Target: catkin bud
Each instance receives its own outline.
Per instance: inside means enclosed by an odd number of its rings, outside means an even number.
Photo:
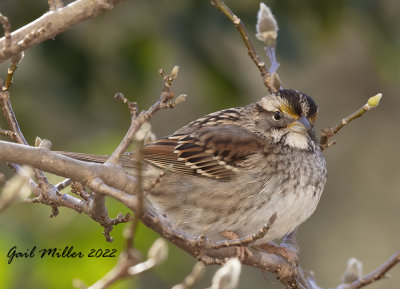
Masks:
[[[171,75],[172,79],[176,79],[176,78],[178,75],[179,70],[179,66],[174,66],[171,72]]]
[[[372,108],[373,108],[379,105],[380,100],[382,97],[382,93],[379,93],[374,96],[369,98],[368,101],[368,105]]]
[[[148,258],[153,260],[155,264],[156,265],[157,265],[163,262],[167,259],[168,253],[168,247],[167,243],[162,239],[160,238],[156,240],[151,247],[148,252]]]
[[[212,280],[212,284],[211,289],[232,289],[236,288],[237,285],[239,280],[239,276],[241,271],[241,264],[238,258],[232,258],[227,261],[215,274]]]
[[[361,278],[362,274],[362,263],[358,260],[355,258],[350,258],[347,263],[347,267],[345,271],[342,276],[342,280],[344,282],[342,283],[349,284]]]
[[[144,123],[143,123],[139,130],[136,132],[135,137],[136,141],[140,142],[145,140],[150,132],[151,131],[151,127],[150,123],[146,122]]]
[[[263,3],[260,3],[260,7],[257,18],[256,32],[257,30],[256,36],[259,40],[263,42],[268,46],[275,46],[277,37],[278,27],[277,22],[271,11],[269,7]]]

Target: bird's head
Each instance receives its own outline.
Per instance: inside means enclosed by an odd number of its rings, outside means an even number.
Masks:
[[[256,103],[255,110],[256,108],[255,127],[262,137],[270,139],[275,143],[281,143],[297,149],[305,150],[310,149],[310,141],[315,143],[315,133],[313,128],[318,114],[318,108],[312,98],[305,94],[295,90],[287,89],[282,89],[275,93],[269,94]]]

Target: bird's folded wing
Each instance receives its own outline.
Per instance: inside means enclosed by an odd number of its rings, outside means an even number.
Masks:
[[[241,161],[260,150],[262,142],[259,138],[245,129],[234,125],[224,125],[212,127],[203,127],[194,132],[186,134],[177,133],[149,144],[144,147],[144,157],[145,161],[160,168],[179,173],[197,175],[213,178],[220,180],[228,180],[238,172]],[[70,152],[57,152],[67,156],[79,160],[99,163],[103,163],[110,157],[105,155],[100,155]],[[125,153],[120,160],[121,165],[125,167],[136,168],[135,153]]]
[[[228,180],[237,173],[240,162],[250,155],[257,152],[260,148],[262,143],[259,138],[245,129],[234,125],[221,125],[213,127],[204,127],[194,132],[187,134],[181,134],[177,133],[163,139],[158,140],[145,146],[144,152],[146,161],[151,163],[156,166],[177,172],[188,174],[196,174],[221,180]]]

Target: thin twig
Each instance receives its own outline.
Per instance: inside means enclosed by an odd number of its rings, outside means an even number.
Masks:
[[[15,133],[9,130],[4,130],[0,128],[0,134],[4,136],[9,137],[12,139],[15,138]]]
[[[143,174],[144,152],[144,143],[148,133],[150,133],[150,127],[145,128],[144,124],[136,134],[136,146],[135,157],[136,163],[137,185],[137,195],[136,193],[137,201],[137,207],[135,211],[135,217],[130,228],[128,232],[129,234],[126,238],[126,250],[133,249],[134,243],[134,237],[136,233],[141,217],[142,218],[144,210],[144,185]],[[131,110],[134,115],[136,110]],[[135,107],[130,105],[127,106]]]
[[[321,133],[320,144],[320,146],[322,150],[326,149],[336,143],[333,142],[329,143],[329,139],[339,132],[340,128],[341,129],[349,123],[354,120],[360,117],[365,113],[373,108],[377,107],[382,96],[381,92],[378,94],[369,98],[368,102],[359,109],[343,119],[342,120],[342,121],[336,124],[336,126],[328,128],[323,129]]]
[[[137,228],[137,226],[138,222],[135,222],[136,218],[134,218],[134,220],[130,223],[125,226],[123,233],[125,240],[125,251],[127,251],[134,247],[134,239]]]
[[[91,286],[87,289],[100,289],[107,288],[111,285],[117,281],[129,276],[128,269],[137,264],[137,263],[140,258],[140,254],[135,250],[135,255],[122,251],[118,258],[118,261],[114,268],[105,275],[99,280],[97,281]]]
[[[67,187],[72,183],[71,179],[68,178],[64,180],[65,181],[59,182],[59,183],[55,185],[55,188],[59,191],[60,191]]]
[[[151,269],[165,261],[168,255],[168,248],[166,242],[160,238],[155,241],[151,247],[148,252],[148,258],[145,262],[138,263],[141,257],[138,251],[130,247],[128,248],[119,255],[118,261],[115,267],[88,289],[101,289],[106,288],[117,281],[126,278],[131,278]]]
[[[126,104],[127,104],[129,110],[132,117],[136,117],[137,116],[139,112],[138,109],[138,105],[136,102],[132,102],[124,96],[121,92],[117,92],[114,96],[114,99],[117,100],[118,100]]]
[[[28,144],[21,131],[15,116],[10,100],[10,94],[8,90],[7,89],[3,90],[4,86],[3,86],[0,92],[0,104],[9,127],[12,133],[11,137],[13,137],[13,140],[18,143],[24,144]]]
[[[136,216],[135,221],[139,220],[143,216],[144,206],[143,204],[144,200],[144,192],[143,188],[144,180],[143,175],[144,153],[144,142],[147,136],[150,132],[150,126],[147,122],[148,125],[146,126],[143,124],[140,129],[135,135],[136,143],[135,158],[136,162],[137,184],[137,192],[136,197],[137,195],[138,206],[135,212]]]
[[[160,69],[160,74],[162,75],[164,83],[163,89],[160,97],[158,101],[154,104],[146,111],[142,111],[137,115],[132,113],[131,124],[124,138],[119,145],[106,162],[106,164],[117,164],[119,161],[122,155],[132,143],[134,141],[135,135],[142,125],[150,119],[155,113],[161,109],[166,109],[172,107],[167,103],[174,98],[174,93],[170,90],[173,83],[177,76],[179,67],[175,66],[172,70],[170,74],[166,74]]]
[[[23,59],[24,55],[23,53],[20,53],[15,56],[11,58],[11,62],[8,71],[7,75],[6,80],[0,90],[0,104],[9,127],[12,133],[10,135],[15,142],[22,144],[28,145],[28,144],[20,128],[12,107],[10,99],[10,94],[9,89],[12,84],[12,80],[19,63]],[[34,169],[34,174],[40,186],[49,184],[47,179],[43,172],[37,169]]]
[[[275,76],[274,79],[277,79],[277,76],[275,72],[271,74],[268,71],[265,64],[260,57],[255,48],[249,37],[247,30],[240,18],[235,15],[231,10],[224,2],[223,0],[211,0],[211,4],[221,11],[235,26],[239,32],[246,47],[249,55],[252,60],[255,64],[259,71],[263,80],[264,84],[270,92],[275,92],[277,88],[272,85],[276,85],[276,80],[271,80],[271,76]]]
[[[384,263],[378,268],[372,272],[368,274],[348,285],[349,286],[344,288],[347,289],[358,289],[364,287],[381,279],[385,277],[387,272],[393,268],[396,264],[400,262],[400,250],[394,254]]]
[[[87,192],[85,188],[82,184],[78,182],[72,182],[73,181],[72,180],[68,178],[63,182],[57,185],[56,186],[57,189],[60,190],[62,189],[58,188],[58,185],[63,185],[63,183],[68,181],[73,183],[71,185],[71,193],[75,194],[81,197],[84,201],[89,201],[91,197],[92,198],[91,194]]]

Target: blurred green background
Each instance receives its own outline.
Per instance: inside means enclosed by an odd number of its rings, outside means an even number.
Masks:
[[[159,112],[152,121],[154,132],[160,137],[169,134],[193,119],[219,109],[246,104],[258,100],[266,91],[255,67],[248,57],[239,35],[231,23],[207,1],[168,0],[124,1],[111,12],[80,24],[69,31],[28,50],[16,73],[12,90],[12,102],[23,132],[32,145],[36,136],[52,140],[53,149],[104,154],[110,153],[120,141],[129,125],[129,114],[125,105],[112,100],[117,90],[146,109],[161,93],[162,81],[156,70],[163,68],[168,72],[175,65],[180,65],[180,74],[174,85],[174,92],[188,94],[187,101],[175,110]],[[301,250],[300,262],[303,268],[315,271],[320,287],[336,287],[349,257],[355,257],[363,262],[365,274],[377,267],[400,247],[400,169],[399,165],[400,119],[400,2],[396,0],[275,0],[268,2],[277,18],[280,28],[278,48],[279,73],[285,87],[298,89],[312,96],[319,105],[320,113],[317,130],[332,125],[365,103],[370,96],[382,91],[384,96],[380,107],[351,124],[336,136],[337,145],[325,151],[328,166],[328,181],[317,212],[300,228],[298,239]],[[101,227],[86,216],[61,208],[59,217],[49,218],[51,211],[46,205],[21,203],[14,205],[0,215],[0,288],[71,288],[73,279],[78,278],[90,285],[114,266],[116,258],[48,259],[18,259],[7,265],[7,252],[15,245],[24,252],[32,247],[47,248],[73,246],[75,250],[87,253],[90,249],[123,248],[122,225],[117,226],[112,233],[115,241],[110,244],[105,242]],[[194,259],[170,245],[170,258],[162,266],[133,280],[119,282],[110,288],[169,288],[189,274]],[[0,12],[8,16],[14,30],[32,21],[47,11],[47,1],[0,0]],[[258,269],[244,268],[238,288],[283,288],[272,274],[264,276]],[[247,26],[249,33],[253,36],[259,1],[226,1]],[[367,288],[399,289],[400,266],[390,271],[391,279],[377,282]],[[157,235],[142,226],[136,239],[138,249],[145,253]],[[210,287],[212,274],[218,267],[207,267],[207,274],[194,288]],[[128,211],[113,200],[107,200],[111,216]],[[5,77],[9,62],[0,64],[1,77]],[[0,170],[10,176],[10,172],[5,165],[0,165]],[[256,43],[258,50],[262,55],[262,44]],[[0,116],[0,126],[5,127],[4,118]]]

